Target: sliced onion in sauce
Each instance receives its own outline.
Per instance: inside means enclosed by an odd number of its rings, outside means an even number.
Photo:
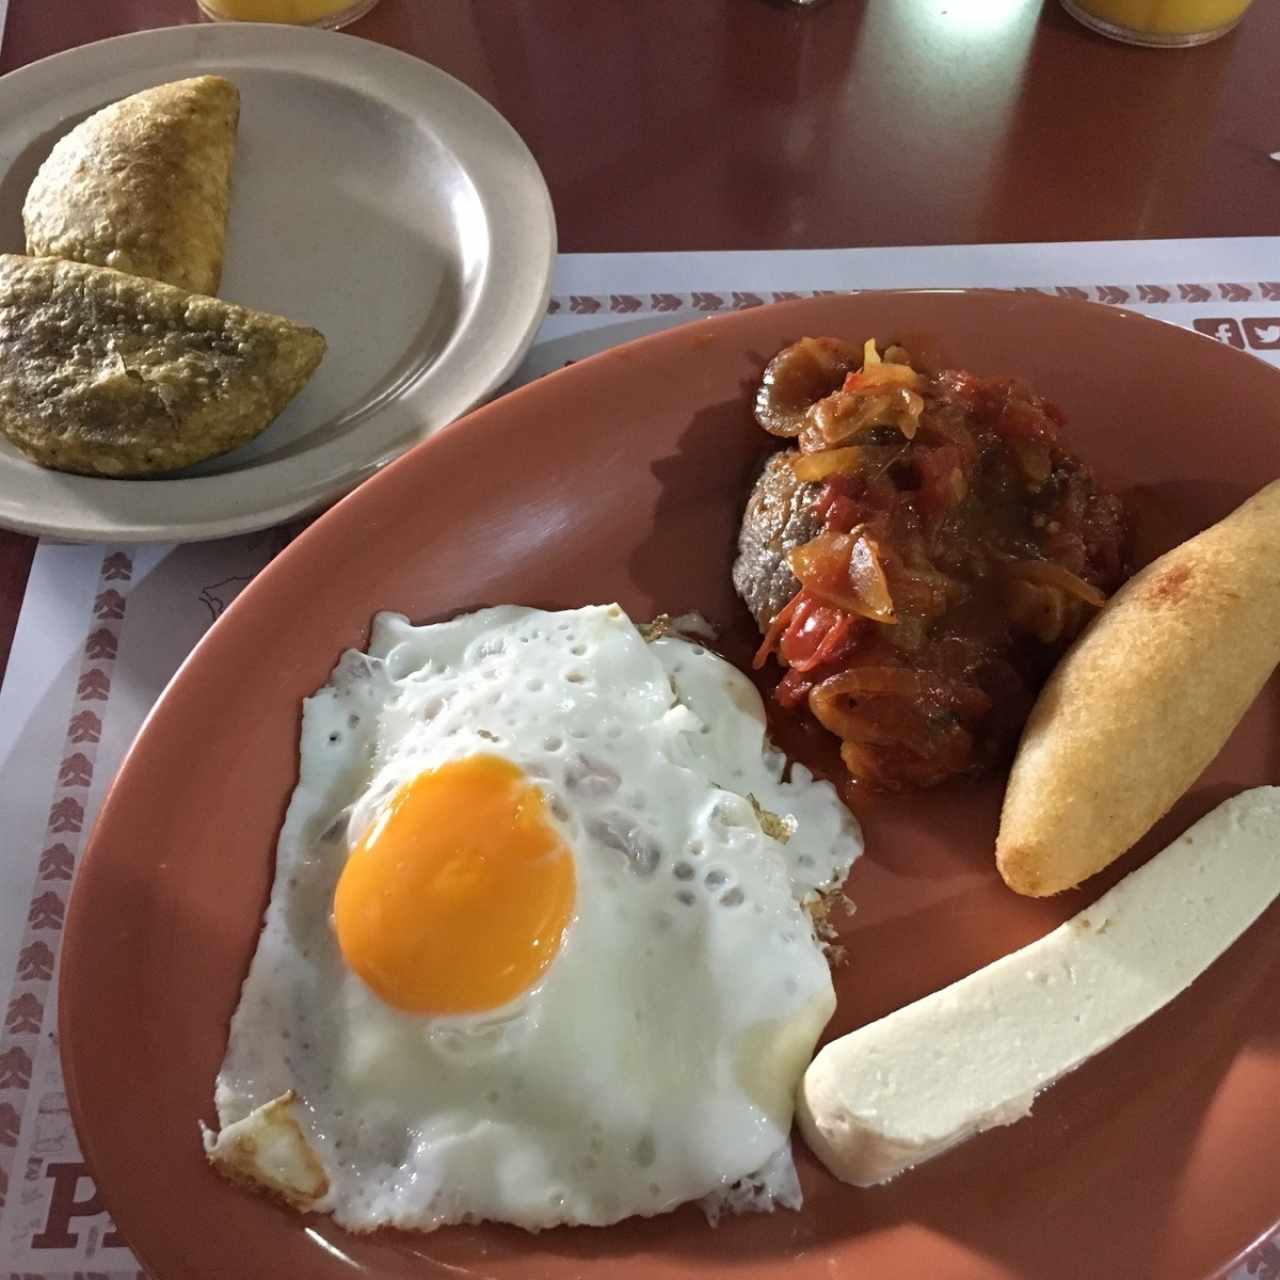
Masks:
[[[908,698],[885,697],[866,707],[853,707],[844,698],[828,693],[829,682],[824,682],[809,692],[809,707],[819,722],[846,742],[860,746],[904,748],[920,757],[945,763],[945,771],[965,767],[972,748],[972,735],[959,722],[940,723],[930,719],[914,701]]]
[[[1041,643],[1050,644],[1061,638],[1068,626],[1068,600],[1060,589],[1024,579],[1012,578],[1007,581],[1005,601],[1007,616],[1020,629],[1035,636]],[[1071,600],[1071,605],[1078,609],[1079,601]]]
[[[881,623],[894,624],[897,620],[878,549],[873,541],[856,528],[848,534],[827,531],[791,551],[787,558],[792,571],[810,593],[823,602]]]
[[[845,699],[899,697],[915,700],[926,699],[955,711],[980,716],[990,709],[991,700],[980,688],[967,682],[950,680],[935,673],[904,667],[867,665],[852,667],[821,682],[813,692],[825,699]]]
[[[848,578],[855,595],[863,607],[858,611],[878,622],[893,623],[897,621],[892,599],[876,544],[864,535],[857,535],[850,553]]]
[[[1001,572],[1009,579],[1028,581],[1056,588],[1097,608],[1105,604],[1106,596],[1098,589],[1077,575],[1056,562],[1043,560],[1020,560],[1006,563],[1001,566]]]
[[[924,672],[904,667],[888,666],[864,666],[856,667],[828,678],[819,687],[825,697],[850,697],[894,695],[915,698],[927,693],[932,683]]]
[[[792,458],[791,464],[797,480],[804,482],[821,481],[835,474],[857,474],[864,462],[865,450],[857,445],[797,455]]]
[[[815,441],[821,448],[831,448],[851,443],[862,433],[878,427],[894,427],[907,439],[914,438],[925,403],[918,393],[905,387],[878,386],[857,390],[842,390],[834,392],[812,406],[806,414],[801,435],[802,448],[810,452]]]
[[[923,384],[923,377],[907,364],[878,362],[873,365],[866,365],[859,371],[848,375],[843,388],[848,391],[865,390],[869,388],[902,387],[918,391]]]
[[[859,365],[861,354],[856,346],[838,339],[804,337],[780,351],[767,365],[756,395],[755,416],[760,426],[775,436],[793,437],[799,434],[811,407],[841,386],[848,373]]]

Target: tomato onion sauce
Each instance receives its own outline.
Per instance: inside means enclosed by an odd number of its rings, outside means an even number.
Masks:
[[[779,664],[785,672],[771,693],[779,711],[813,719],[839,740],[842,764],[856,782],[891,791],[924,787],[1001,765],[1010,758],[1035,696],[1066,647],[1126,576],[1127,522],[1124,507],[1061,442],[1062,412],[1017,381],[952,370],[919,372],[901,348],[857,348],[835,339],[803,339],[773,358],[757,395],[756,417],[766,429],[797,441],[790,459],[798,480],[811,486],[821,531],[787,554],[798,588],[769,624],[754,665]]]

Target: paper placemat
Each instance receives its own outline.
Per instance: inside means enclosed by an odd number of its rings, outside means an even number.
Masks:
[[[129,742],[172,673],[236,594],[289,539],[287,529],[216,542],[170,547],[65,546],[43,542],[37,551],[0,699],[0,1004],[7,1010],[0,1031],[0,1272],[32,1280],[104,1280],[140,1274],[125,1242],[115,1232],[79,1154],[63,1091],[56,1036],[56,972],[62,921],[71,881],[97,806]],[[512,386],[633,337],[704,315],[817,293],[888,287],[1000,287],[1078,297],[1144,312],[1253,352],[1280,367],[1280,237],[1230,240],[701,254],[563,255],[558,263],[549,313]],[[1256,1249],[1234,1274],[1237,1280],[1280,1277],[1279,1235]]]

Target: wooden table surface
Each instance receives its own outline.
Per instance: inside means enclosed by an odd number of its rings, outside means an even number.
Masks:
[[[427,58],[487,97],[520,131],[545,171],[557,212],[561,249],[569,252],[891,245],[1272,234],[1280,221],[1280,167],[1268,154],[1280,148],[1280,3],[1260,0],[1238,30],[1210,47],[1185,51],[1140,50],[1108,42],[1074,23],[1053,0],[834,0],[804,9],[755,0],[385,0],[350,31]],[[195,0],[10,0],[0,73],[94,39],[196,19]],[[32,540],[0,531],[0,674],[5,664],[34,547]]]

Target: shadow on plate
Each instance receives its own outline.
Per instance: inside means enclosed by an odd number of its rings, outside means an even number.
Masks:
[[[0,253],[24,254],[26,243],[22,215],[22,209],[28,190],[38,171],[59,138],[99,108],[95,108],[70,116],[56,128],[33,139],[14,159],[7,170],[0,178]]]

